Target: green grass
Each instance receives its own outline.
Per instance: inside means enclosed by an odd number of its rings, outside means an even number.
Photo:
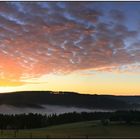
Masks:
[[[1,131],[0,133],[0,138],[140,138],[140,125],[134,125],[118,124],[114,124],[112,123],[107,126],[103,126],[100,122],[101,121],[86,121],[88,122],[83,122],[66,124],[54,126],[49,126],[51,127],[37,129],[25,130],[20,130],[15,134],[16,133],[12,130],[4,130],[2,135]]]

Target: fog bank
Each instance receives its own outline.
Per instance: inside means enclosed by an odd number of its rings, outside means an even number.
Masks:
[[[112,111],[110,110],[94,109],[89,109],[74,107],[59,106],[55,105],[43,105],[44,108],[33,108],[23,107],[25,108],[11,106],[9,105],[0,105],[0,114],[15,114],[30,113],[35,113],[46,114],[50,115],[48,114],[52,114],[54,113],[59,114],[71,112],[92,112],[99,111],[97,112],[101,111],[99,112],[108,111]]]

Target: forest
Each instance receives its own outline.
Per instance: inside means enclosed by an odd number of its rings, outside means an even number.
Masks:
[[[57,115],[56,114],[48,115],[35,114],[31,113],[27,114],[22,114],[8,115],[0,114],[0,128],[1,130],[10,129],[16,129],[14,130],[24,129],[41,128],[54,125],[70,123],[74,122],[78,122],[94,120],[100,120],[103,125],[108,125],[110,121],[111,122],[117,122],[125,124],[136,124],[140,123],[140,111],[118,111],[114,112],[94,112],[90,113],[84,112],[78,113],[74,112],[61,114]]]

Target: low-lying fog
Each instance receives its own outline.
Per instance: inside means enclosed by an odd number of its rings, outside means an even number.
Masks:
[[[48,114],[52,114],[54,113],[59,114],[71,112],[88,112],[103,111],[112,111],[110,110],[91,109],[89,109],[74,107],[57,106],[55,105],[43,105],[44,108],[20,108],[8,105],[0,105],[0,114],[16,114],[29,113],[33,113]]]

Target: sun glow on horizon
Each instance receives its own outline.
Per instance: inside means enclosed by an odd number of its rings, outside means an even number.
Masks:
[[[67,91],[78,92],[83,94],[87,93],[88,94],[102,94],[121,95],[139,95],[140,87],[139,85],[140,81],[140,76],[137,74],[134,75],[132,74],[113,73],[109,72],[96,72],[96,74],[90,74],[84,75],[79,72],[76,73],[66,74],[65,75],[61,74],[53,74],[45,75],[39,78],[36,78],[25,80],[23,85],[19,86],[9,87],[11,86],[4,87],[0,87],[0,92],[5,92],[24,91]]]

